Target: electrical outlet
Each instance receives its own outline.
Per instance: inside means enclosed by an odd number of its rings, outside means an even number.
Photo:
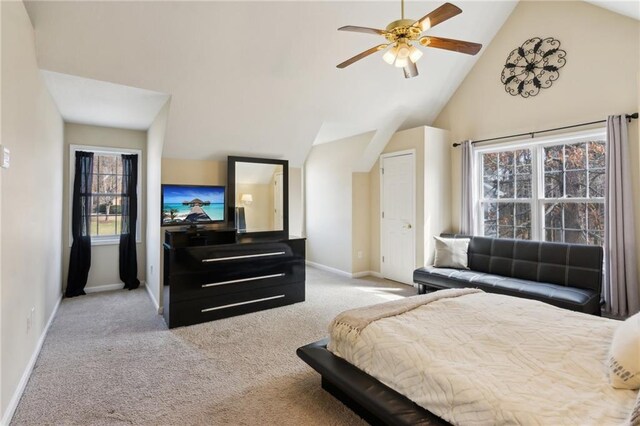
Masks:
[[[363,257],[363,253],[362,251],[358,251],[357,254],[358,259],[362,259]]]
[[[27,322],[26,326],[27,326],[26,330],[27,334],[30,332],[32,324],[31,316],[30,312],[27,316],[26,322]]]

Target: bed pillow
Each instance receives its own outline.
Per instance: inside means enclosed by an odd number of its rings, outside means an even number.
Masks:
[[[470,239],[466,238],[445,238],[434,236],[435,242],[435,248],[434,267],[441,268],[468,269],[468,259],[467,252]]]
[[[623,321],[616,329],[611,345],[609,356],[609,382],[614,388],[623,389],[640,389],[640,312]]]
[[[634,407],[631,412],[625,424],[625,426],[640,426],[640,393],[638,393]]]

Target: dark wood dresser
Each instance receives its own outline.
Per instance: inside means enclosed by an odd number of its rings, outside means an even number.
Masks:
[[[305,238],[273,239],[242,238],[237,236],[235,229],[227,230],[165,231],[164,256],[164,318],[169,328],[179,327],[305,301]]]

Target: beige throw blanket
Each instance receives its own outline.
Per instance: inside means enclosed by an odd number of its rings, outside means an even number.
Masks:
[[[540,302],[465,289],[441,291],[400,301],[348,311],[337,317],[332,326],[329,350],[450,423],[461,425],[618,425],[628,423],[638,391],[613,389],[607,379],[607,356],[614,331],[619,322],[554,307]]]
[[[462,295],[482,292],[482,290],[470,288],[454,289],[443,290],[426,294],[363,307],[345,311],[339,314],[332,322],[329,327],[331,339],[327,349],[332,350],[331,343],[337,340],[354,342],[362,330],[372,322],[380,319],[402,314],[423,305],[445,298],[457,297]]]

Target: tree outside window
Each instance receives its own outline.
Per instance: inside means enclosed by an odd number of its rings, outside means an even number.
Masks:
[[[121,198],[122,176],[122,157],[118,154],[108,154],[96,153],[94,157],[93,172],[92,203],[90,236],[112,236],[120,234],[121,226]]]
[[[483,235],[502,238],[530,239],[599,245],[603,244],[604,232],[605,148],[604,137],[576,142],[564,143],[522,145],[515,149],[491,152],[483,152],[479,155],[481,188],[479,190],[482,225],[480,230]]]

